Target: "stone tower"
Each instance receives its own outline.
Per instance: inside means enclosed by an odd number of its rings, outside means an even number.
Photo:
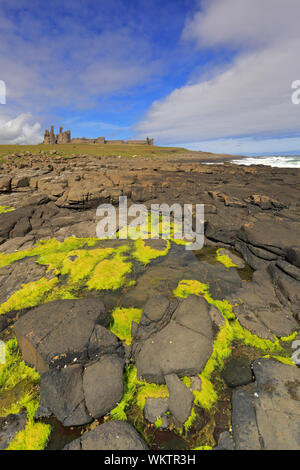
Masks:
[[[50,145],[57,144],[63,144],[70,143],[71,141],[71,131],[69,130],[65,132],[63,132],[63,127],[59,127],[59,134],[55,135],[54,132],[54,126],[51,126],[50,133],[48,129],[45,131],[44,135],[44,139],[43,143],[46,144]]]
[[[44,138],[44,144],[50,144],[48,145],[56,144],[56,138],[54,132],[54,126],[51,126],[50,133],[48,129],[45,131]]]

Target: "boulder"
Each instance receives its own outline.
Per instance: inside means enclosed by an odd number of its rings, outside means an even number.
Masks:
[[[123,376],[124,362],[122,359],[112,355],[105,355],[96,362],[88,365],[87,366],[84,371],[83,380],[83,389],[87,408],[94,419],[103,416],[117,405],[121,401],[123,394]]]
[[[245,391],[241,389],[239,390],[235,390],[232,395],[232,432],[236,450],[261,450],[261,445],[259,433],[257,426],[253,397]]]
[[[240,386],[246,385],[252,382],[253,376],[250,364],[246,357],[240,357],[236,358],[233,358],[227,363],[222,375],[228,387],[234,388]]]
[[[168,325],[145,340],[135,354],[138,376],[150,382],[165,383],[165,375],[176,374],[181,377],[195,375],[201,372],[210,356],[212,352],[213,342],[212,322],[209,313],[208,303],[203,299],[196,296],[191,296],[180,303]]]
[[[165,381],[169,391],[169,409],[175,420],[177,422],[181,425],[189,418],[191,411],[194,399],[193,393],[188,389],[184,383],[180,380],[176,374],[172,374],[165,377]]]
[[[157,419],[161,418],[162,425],[159,427],[164,428],[168,428],[168,418],[166,414],[169,408],[168,405],[168,398],[147,398],[146,401],[144,411],[144,415],[147,420],[153,424],[156,424]]]
[[[74,300],[59,300],[39,306],[30,310],[15,323],[15,333],[25,362],[34,367],[41,373],[45,372],[50,368],[59,366],[59,367],[76,362],[87,362],[88,358],[88,351],[90,339],[96,324],[100,323],[105,326],[108,326],[110,318],[109,313],[106,313],[104,305],[100,299],[94,298]]]
[[[255,400],[255,407],[257,424],[264,443],[264,449],[269,450],[300,450],[300,368],[286,365],[274,360],[260,359],[253,363],[253,370],[257,384],[257,393],[258,397]]]
[[[146,444],[134,428],[126,422],[122,421],[110,421],[99,426],[95,429],[86,433],[66,446],[63,450],[120,450],[124,451],[129,450],[147,450],[147,446]]]
[[[53,413],[60,422],[65,426],[83,425],[92,421],[92,417],[90,416],[86,407],[82,381],[83,371],[83,367],[79,365],[74,365],[61,369],[52,369],[42,375],[40,392],[41,400],[40,410],[47,409]]]

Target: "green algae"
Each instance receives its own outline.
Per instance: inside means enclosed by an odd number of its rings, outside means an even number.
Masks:
[[[92,275],[87,283],[88,290],[117,290],[125,284],[125,276],[131,272],[132,267],[132,263],[128,262],[122,254],[120,249],[116,249],[116,253],[112,259],[106,259],[100,262],[96,267]],[[124,251],[128,247],[123,247],[120,248]]]
[[[154,424],[155,428],[157,428],[157,429],[161,427],[163,423],[162,420],[163,419],[159,416],[156,420]]]
[[[123,375],[124,391],[123,396],[121,401],[110,413],[110,418],[113,420],[118,420],[127,421],[127,415],[126,413],[127,409],[134,400],[136,392],[137,387],[139,383],[137,379],[137,371],[135,367],[131,364],[126,367],[125,370],[124,377]]]
[[[131,332],[132,322],[139,323],[142,315],[142,309],[132,308],[125,308],[117,307],[112,313],[112,319],[110,329],[112,332],[128,345],[130,345],[132,341]]]
[[[147,398],[167,398],[169,397],[169,393],[168,389],[166,385],[160,385],[153,383],[141,382],[141,386],[139,388],[137,392],[136,401],[137,406],[142,410],[144,409],[146,402]]]
[[[16,310],[33,307],[43,303],[46,299],[47,293],[51,292],[58,282],[58,278],[54,278],[50,280],[45,278],[41,278],[40,280],[26,284],[23,284],[20,290],[17,291],[9,297],[9,299],[0,306],[0,315],[11,311]]]
[[[100,240],[91,238],[79,239],[71,237],[62,242],[53,239],[41,241],[32,248],[8,254],[0,253],[0,268],[29,257],[35,257],[38,264],[47,266],[49,272],[58,276],[50,280],[43,278],[34,282],[22,285],[21,289],[13,294],[9,299],[0,306],[0,314],[15,310],[31,307],[57,299],[70,299],[79,298],[82,289],[91,290],[116,290],[126,284],[131,286],[134,282],[127,279],[127,275],[131,273],[132,263],[128,261],[127,252],[130,248],[125,245],[114,248],[95,248]]]
[[[210,446],[198,446],[200,447],[196,447],[190,450],[197,451],[210,451],[214,449]]]
[[[163,250],[159,250],[146,245],[145,241],[141,239],[137,239],[135,243],[135,249],[133,252],[133,257],[137,259],[140,262],[145,265],[149,263],[153,260],[162,256],[166,256],[168,253],[170,249],[170,244],[169,240],[166,240],[167,244],[167,247]]]
[[[21,354],[18,348],[16,337],[6,342],[6,363],[0,366],[0,417],[4,417],[10,414],[17,414],[25,408],[27,416],[27,422],[24,430],[20,431],[10,443],[7,450],[40,450],[44,449],[48,440],[51,430],[51,426],[41,423],[34,422],[34,414],[39,405],[39,388],[40,376],[34,369],[26,365],[22,360]]]
[[[220,252],[221,249],[218,249],[216,253],[216,260],[224,265],[226,268],[237,267],[237,265],[232,262],[231,258],[227,255],[221,255]]]
[[[14,207],[6,206],[0,206],[0,214],[10,212],[15,210],[15,208]]]
[[[167,398],[169,395],[166,385],[160,385],[153,383],[148,383],[137,378],[137,370],[135,365],[131,364],[126,367],[123,379],[124,383],[124,393],[121,401],[116,408],[111,411],[109,419],[116,420],[128,420],[127,414],[129,409],[136,406],[139,410],[143,411],[147,398]]]

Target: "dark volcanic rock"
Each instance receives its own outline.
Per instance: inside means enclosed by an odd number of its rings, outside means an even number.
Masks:
[[[112,422],[104,423],[93,430],[88,432],[81,437],[75,440],[65,447],[64,450],[143,450],[147,450],[147,446],[135,429],[129,424],[123,421],[110,421]]]
[[[234,358],[229,361],[226,366],[222,374],[227,386],[234,388],[240,386],[249,384],[252,380],[253,377],[250,365],[248,359],[244,357]]]
[[[214,448],[214,450],[235,450],[235,446],[233,438],[232,439],[228,431],[225,431],[220,434],[217,447]]]
[[[22,285],[30,282],[34,282],[44,277],[50,279],[54,276],[47,272],[47,267],[37,264],[34,260],[30,259],[25,259],[20,261],[16,262],[11,265],[6,266],[0,269],[0,304],[4,303],[11,295],[22,287]]]
[[[147,420],[153,424],[156,422],[159,417],[162,421],[161,428],[168,428],[168,417],[165,415],[169,408],[168,405],[168,398],[162,399],[164,398],[147,398],[146,401],[144,411],[144,415]]]
[[[83,387],[86,404],[90,414],[95,418],[103,416],[117,405],[121,401],[123,394],[123,377],[124,361],[117,357],[110,355],[105,355],[98,361],[89,365],[85,369],[83,379]]]
[[[233,436],[237,450],[254,450],[258,449],[271,450],[300,450],[300,372],[299,368],[283,364],[278,361],[267,359],[259,359],[253,363],[253,370],[256,381],[256,391],[251,395],[243,390],[234,391],[232,397],[232,418]]]
[[[143,343],[135,354],[138,376],[150,382],[164,383],[164,376],[172,374],[176,374],[180,376],[191,375],[195,375],[201,372],[212,352],[213,335],[212,330],[212,321],[209,314],[209,308],[207,302],[203,299],[196,296],[191,296],[181,302],[175,311],[169,324],[160,331],[152,335]]]
[[[11,414],[3,418],[0,417],[0,450],[5,450],[8,446],[11,440],[15,437],[17,433],[25,428],[27,420],[26,412],[23,411],[16,415]]]
[[[260,359],[254,362],[253,367],[254,374],[257,382],[257,389],[258,397],[255,401],[256,418],[259,431],[263,439],[264,449],[269,450],[300,450],[300,369],[297,367],[289,366],[273,360]]]
[[[41,409],[47,409],[51,411],[61,423],[65,426],[81,425],[89,423],[92,419],[87,410],[85,404],[82,380],[83,370],[82,366],[78,365],[74,365],[61,369],[51,369],[42,376],[40,393],[41,399]]]
[[[274,334],[278,337],[285,337],[290,335],[298,329],[298,324],[291,314],[288,308],[284,307],[279,301],[277,297],[269,275],[266,271],[256,271],[253,277],[253,282],[244,283],[243,287],[231,298],[237,303],[233,310],[242,325],[258,336],[267,339],[274,340]]]
[[[184,383],[180,380],[176,374],[172,374],[165,377],[165,381],[168,388],[169,394],[169,401],[168,403],[170,412],[178,423],[181,425],[189,418],[191,411],[194,399],[193,393],[188,389]]]
[[[244,390],[235,390],[232,395],[232,432],[236,450],[261,450],[261,445],[259,433],[257,427],[255,410],[252,397]]]
[[[122,358],[124,355],[124,350],[122,342],[118,339],[119,338],[106,328],[100,325],[96,325],[90,339],[88,349],[88,354],[90,359],[101,356],[105,354],[119,354]]]
[[[104,304],[98,298],[89,298],[91,299],[71,300],[58,300],[35,308],[30,310],[15,323],[15,331],[17,338],[24,360],[29,364],[37,369],[41,373],[45,372],[50,367],[58,366],[62,367],[66,364],[71,364],[75,359],[79,362],[86,362],[88,358],[88,349],[91,336],[97,323],[108,326],[109,320],[109,314],[105,312]]]

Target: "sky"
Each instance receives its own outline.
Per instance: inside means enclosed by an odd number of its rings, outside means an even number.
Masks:
[[[300,105],[292,104],[292,83],[300,78],[300,35],[299,28],[300,0],[47,0],[0,0],[0,143],[5,144],[34,144],[42,141],[44,130],[54,124],[57,131],[60,125],[72,131],[72,137],[140,138],[153,137],[158,145],[182,146],[195,150],[248,155],[255,154],[269,154],[300,153]],[[5,82],[5,104],[1,96]]]

